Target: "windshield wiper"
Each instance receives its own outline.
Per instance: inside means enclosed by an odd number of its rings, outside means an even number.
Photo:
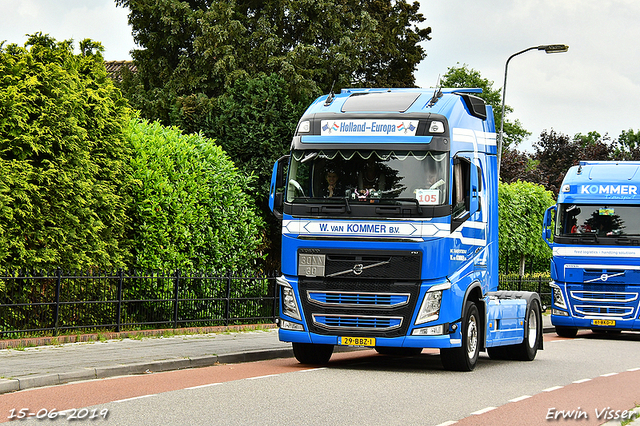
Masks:
[[[400,201],[411,202],[416,204],[418,214],[421,215],[423,214],[422,208],[417,198],[396,198],[391,200],[396,201]]]

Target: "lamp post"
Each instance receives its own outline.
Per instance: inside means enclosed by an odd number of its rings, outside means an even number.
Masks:
[[[556,44],[552,45],[542,45],[530,47],[513,54],[507,60],[505,66],[504,82],[502,90],[501,120],[500,126],[500,130],[497,148],[497,159],[498,179],[500,175],[500,168],[503,138],[504,112],[505,108],[506,86],[508,65],[511,59],[520,54],[533,50],[543,50],[546,54],[555,53],[563,53],[568,51],[569,47],[568,45],[560,44]]]

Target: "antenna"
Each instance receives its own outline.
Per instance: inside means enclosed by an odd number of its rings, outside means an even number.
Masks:
[[[335,80],[334,80],[331,87],[330,92],[325,101],[324,106],[329,106],[332,102],[333,101],[335,96],[333,90],[335,84]]]
[[[432,97],[427,105],[427,107],[431,107],[443,96],[440,85],[440,75],[439,75],[434,93]]]

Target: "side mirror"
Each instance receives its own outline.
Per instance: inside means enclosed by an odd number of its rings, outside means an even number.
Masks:
[[[542,237],[546,244],[552,249],[553,244],[550,240],[552,236],[552,231],[550,228],[552,225],[552,219],[556,214],[557,208],[555,205],[548,208],[545,212],[543,217],[542,232]]]
[[[283,192],[278,190],[284,188],[284,168],[285,164],[288,164],[289,157],[288,155],[282,157],[277,160],[273,167],[270,187],[269,202],[269,207],[276,218],[281,219],[283,218],[282,211],[284,200],[284,196]]]

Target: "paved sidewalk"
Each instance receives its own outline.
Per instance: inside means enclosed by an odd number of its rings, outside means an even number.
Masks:
[[[21,349],[0,349],[0,394],[30,388],[61,384],[67,382],[150,372],[154,372],[208,366],[218,363],[236,363],[293,356],[291,344],[279,342],[276,328],[259,331],[249,331],[213,334],[114,340],[65,344],[54,346],[43,346]]]

